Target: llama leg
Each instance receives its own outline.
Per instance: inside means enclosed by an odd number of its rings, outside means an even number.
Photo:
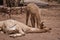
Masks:
[[[28,21],[30,13],[29,15],[29,11],[27,11],[26,16],[26,25],[28,25]]]
[[[41,33],[50,31],[50,28],[38,29],[40,28],[32,28],[26,32],[29,33]]]
[[[11,37],[20,37],[25,35],[25,33],[21,30],[23,29],[19,30],[19,33],[17,33],[9,35]]]
[[[33,15],[31,15],[31,21],[32,27],[36,28],[35,27],[35,19]]]
[[[8,36],[13,37],[21,37],[23,35],[19,33],[15,33],[17,34],[11,34]]]
[[[43,29],[43,21],[41,24],[41,20],[40,17],[37,16],[36,18],[37,22],[37,28]]]

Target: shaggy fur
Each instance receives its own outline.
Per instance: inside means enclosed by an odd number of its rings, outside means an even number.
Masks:
[[[9,36],[13,37],[25,35],[27,33],[31,33],[29,32],[33,33],[31,32],[35,33],[39,33],[49,31],[49,28],[40,29],[38,28],[33,28],[26,25],[20,22],[15,20],[9,19],[10,20],[0,21],[0,30],[7,34],[9,34]]]

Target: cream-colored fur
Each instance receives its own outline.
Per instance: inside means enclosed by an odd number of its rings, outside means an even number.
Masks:
[[[29,3],[26,7],[27,12],[26,15],[26,26],[28,24],[28,20],[30,15],[31,15],[31,21],[32,27],[35,27],[35,21],[37,25],[37,28],[44,28],[39,24],[41,24],[41,20],[40,16],[41,12],[40,8],[34,3]]]
[[[20,22],[15,20],[9,19],[10,20],[0,21],[0,30],[8,34],[11,34],[9,36],[13,37],[25,35],[26,33],[33,32],[37,32],[37,33],[49,31],[49,27],[48,29],[46,28],[43,29],[35,28],[30,27]]]

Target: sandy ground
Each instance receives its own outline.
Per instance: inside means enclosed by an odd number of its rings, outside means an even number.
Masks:
[[[43,22],[44,20],[44,25],[48,27],[52,28],[51,32],[43,33],[30,33],[25,35],[25,36],[13,38],[10,37],[6,34],[4,34],[0,33],[0,40],[60,40],[60,10],[56,10],[48,9],[42,9],[42,11],[41,18]],[[17,15],[11,15],[12,19],[14,19],[19,21],[25,23],[26,16],[25,18],[26,14],[24,12],[23,14]],[[1,14],[0,16],[0,20],[6,20],[7,19],[7,15],[3,17],[2,16]],[[30,21],[29,24],[30,26]]]

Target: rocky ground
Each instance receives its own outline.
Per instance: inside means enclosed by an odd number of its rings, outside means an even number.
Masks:
[[[29,33],[24,36],[20,37],[12,38],[10,37],[6,34],[4,34],[0,33],[0,40],[60,40],[60,10],[56,9],[42,9],[42,11],[41,18],[43,22],[44,20],[44,25],[50,28],[52,28],[51,32],[41,33]],[[26,14],[24,12],[23,14],[15,15],[11,15],[11,19],[14,19],[21,22],[25,23],[26,17],[25,18]],[[2,16],[1,14],[0,16],[0,20],[6,20],[7,19],[7,15],[3,17]],[[29,24],[30,26],[30,22],[29,20]],[[9,18],[8,17],[8,19],[9,19]]]

